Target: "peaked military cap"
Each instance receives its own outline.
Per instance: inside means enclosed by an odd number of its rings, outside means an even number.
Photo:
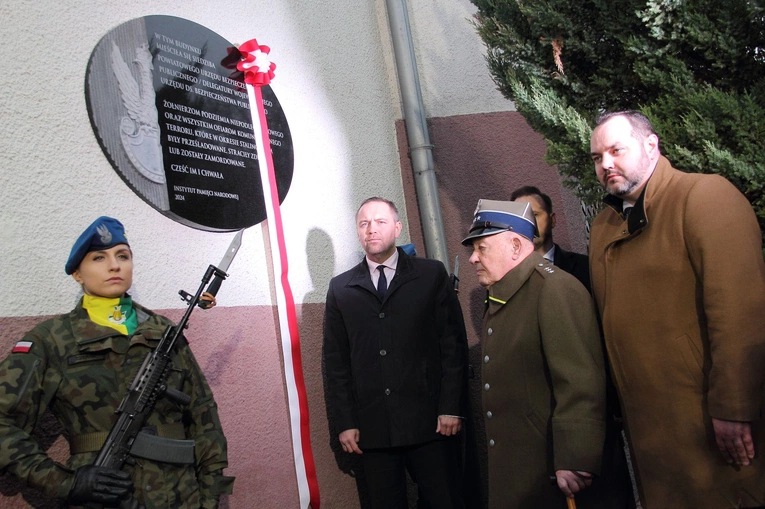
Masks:
[[[462,241],[462,245],[470,245],[474,239],[508,231],[512,231],[531,240],[538,235],[535,218],[530,204],[522,202],[489,200],[482,199],[478,201],[473,221],[468,236]]]
[[[108,249],[119,244],[124,244],[129,245],[125,233],[124,227],[121,222],[116,219],[106,216],[101,216],[85,229],[74,244],[72,248],[68,259],[65,266],[65,270],[66,274],[71,275],[79,266],[86,254],[93,251]]]

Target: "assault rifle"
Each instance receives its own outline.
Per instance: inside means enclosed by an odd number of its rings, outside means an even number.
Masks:
[[[225,279],[226,273],[210,264],[195,295],[189,301],[189,305],[183,317],[177,325],[167,327],[157,347],[146,356],[121,403],[115,413],[119,416],[109,433],[95,461],[95,465],[117,469],[121,469],[125,463],[131,464],[130,450],[137,435],[143,428],[147,419],[151,413],[158,397],[164,395],[171,401],[183,406],[190,404],[190,397],[182,392],[167,386],[166,381],[169,374],[172,349],[186,327],[189,318],[211,278],[215,275]]]
[[[178,293],[189,305],[182,319],[174,326],[168,326],[156,348],[145,357],[116,412],[118,419],[111,429],[94,463],[95,465],[117,469],[122,469],[125,463],[133,465],[135,461],[130,453],[137,436],[141,432],[159,397],[164,396],[173,402],[186,407],[190,402],[190,397],[182,392],[167,386],[167,381],[171,364],[171,353],[177,341],[182,335],[191,314],[201,300],[201,295],[214,275],[215,279],[208,289],[208,293],[215,295],[221,283],[227,276],[226,272],[241,242],[242,230],[236,236],[220,264],[223,269],[210,264],[194,297],[182,290]],[[137,507],[137,502],[133,500],[120,507]]]

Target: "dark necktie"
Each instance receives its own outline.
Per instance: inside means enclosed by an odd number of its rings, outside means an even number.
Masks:
[[[623,209],[623,214],[625,218],[626,219],[627,219],[632,211],[633,207],[632,206],[628,206]]]
[[[385,266],[380,265],[376,268],[379,272],[379,276],[377,284],[377,291],[381,299],[384,299],[387,289],[387,281],[384,270]]]

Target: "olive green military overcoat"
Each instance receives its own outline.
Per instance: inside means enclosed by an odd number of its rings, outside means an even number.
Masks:
[[[488,444],[489,506],[493,509],[562,509],[567,506],[564,497],[554,480],[555,471],[562,469],[599,473],[605,433],[605,382],[604,361],[594,307],[587,291],[574,277],[546,261],[536,253],[532,253],[502,279],[489,287],[488,304],[482,331],[482,358],[483,410]]]
[[[602,321],[609,359],[622,406],[644,509],[686,508],[713,509],[736,507],[740,499],[745,507],[765,505],[765,427],[762,420],[765,373],[765,272],[761,248],[761,232],[749,203],[729,182],[719,176],[682,173],[672,168],[668,160],[662,157],[627,222],[621,211],[621,200],[613,200],[592,225],[590,252],[592,287]],[[753,429],[757,456],[750,467],[727,466],[715,444],[711,418],[739,421],[755,421]]]

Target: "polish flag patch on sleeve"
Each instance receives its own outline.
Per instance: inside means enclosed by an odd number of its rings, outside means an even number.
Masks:
[[[28,353],[33,345],[33,342],[29,341],[19,341],[14,347],[12,351],[12,353]]]

